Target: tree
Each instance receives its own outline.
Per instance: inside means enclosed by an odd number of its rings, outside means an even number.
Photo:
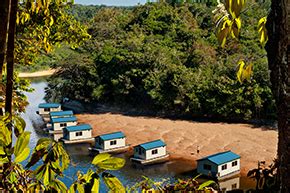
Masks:
[[[268,16],[267,28],[269,39],[266,45],[266,48],[268,56],[269,67],[271,74],[272,91],[274,95],[278,112],[278,158],[278,174],[280,186],[280,192],[290,192],[290,131],[289,120],[290,116],[289,111],[290,104],[289,91],[289,77],[290,69],[289,52],[290,50],[288,38],[289,32],[289,25],[287,17],[289,17],[289,8],[287,13],[287,6],[289,7],[289,3],[285,0],[272,0],[271,10]]]
[[[259,29],[261,37],[260,41],[263,44],[267,39],[268,35],[269,39],[266,46],[269,67],[270,71],[270,77],[272,85],[271,89],[275,99],[277,109],[278,125],[278,150],[277,154],[278,176],[279,192],[290,192],[290,127],[288,122],[290,114],[289,113],[290,98],[289,96],[290,92],[289,85],[290,82],[288,76],[290,72],[289,50],[290,48],[288,38],[288,30],[289,26],[287,17],[289,16],[286,0],[272,0],[271,9],[266,22],[266,18],[262,18],[259,23]],[[218,37],[223,47],[225,43],[226,39],[231,33],[235,33],[232,27],[233,22],[225,17],[222,18],[221,27],[218,34]],[[241,8],[238,6],[234,6],[235,4],[243,1],[226,0],[225,6],[232,16],[232,12],[236,12],[240,13]],[[266,23],[267,34],[266,34],[261,27]],[[240,65],[240,69],[247,70],[244,66]],[[238,77],[243,73],[238,73]]]

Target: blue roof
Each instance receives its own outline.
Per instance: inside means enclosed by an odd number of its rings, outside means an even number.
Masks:
[[[138,145],[139,146],[145,149],[146,150],[148,150],[159,147],[166,146],[166,144],[161,140],[157,140],[153,141],[145,143]]]
[[[74,126],[69,126],[65,128],[63,128],[70,132],[76,131],[91,130],[92,129],[90,125],[88,124],[83,124]]]
[[[62,104],[56,103],[41,103],[37,106],[40,108],[57,108]]]
[[[227,152],[222,152],[208,156],[198,160],[196,161],[207,160],[208,160],[218,165],[226,163],[240,158],[240,156],[236,154],[231,151],[225,151]]]
[[[55,112],[50,112],[50,115],[51,117],[56,116],[60,116],[73,115],[73,111],[53,111]]]
[[[102,135],[99,136],[101,139],[105,141],[113,139],[124,138],[125,136],[123,132],[119,131],[120,132],[116,132]]]
[[[77,121],[77,118],[74,116],[70,117],[67,117],[53,118],[51,120],[52,123],[56,123],[67,122],[72,122]]]

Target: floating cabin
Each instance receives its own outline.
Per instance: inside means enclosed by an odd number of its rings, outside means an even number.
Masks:
[[[64,128],[63,129],[63,136],[62,140],[65,144],[78,143],[93,142],[92,133],[92,127],[88,124],[82,124],[80,125],[72,126],[68,126]]]
[[[156,140],[154,141],[153,141],[141,144],[134,147],[134,155],[132,159],[131,157],[131,160],[142,164],[144,165],[162,162],[167,161],[167,160],[169,156],[166,151],[166,144],[161,140]]]
[[[72,117],[73,115],[73,111],[57,111],[53,112],[50,112],[50,118],[54,118],[67,117]]]
[[[197,172],[206,175],[219,178],[223,178],[235,175],[239,173],[240,171],[240,156],[236,154],[231,151],[225,151],[227,152],[223,152],[211,155],[198,160],[197,161],[198,166],[197,167]]]
[[[56,133],[61,133],[63,132],[63,128],[67,127],[68,126],[73,126],[77,125],[77,118],[74,116],[70,116],[72,117],[67,117],[53,118],[51,119],[51,123],[52,127],[50,128],[49,133],[53,134]]]
[[[90,147],[89,150],[93,151],[97,151],[99,153],[107,153],[109,152],[114,153],[118,153],[127,151],[129,147],[129,145],[126,145],[126,137],[123,132],[119,131],[120,132],[116,132],[102,135],[95,137],[95,145],[94,147]]]
[[[46,122],[50,120],[50,116],[49,113],[52,112],[57,111],[61,111],[61,104],[57,103],[42,103],[38,105],[39,111],[37,111],[37,115],[38,113]]]
[[[50,112],[49,115],[50,115],[50,119],[49,121],[46,125],[47,129],[48,128],[52,126],[51,121],[52,118],[57,118],[66,117],[70,117],[74,116],[73,113],[73,111],[57,111],[53,112]]]

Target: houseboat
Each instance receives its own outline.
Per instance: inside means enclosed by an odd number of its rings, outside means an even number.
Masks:
[[[166,151],[166,144],[161,140],[156,140],[154,141],[153,141],[141,144],[134,147],[134,154],[132,159],[131,157],[131,161],[141,163],[142,165],[146,165],[151,164],[163,162],[167,161],[169,157],[169,155]]]
[[[65,144],[80,143],[92,143],[94,140],[94,138],[92,138],[92,129],[90,125],[88,124],[82,124],[80,125],[72,126],[68,126],[63,128],[63,138],[61,139]]]
[[[50,116],[49,113],[52,112],[57,111],[61,111],[61,104],[57,103],[42,103],[38,105],[39,111],[37,111],[37,115],[38,113],[41,117],[42,115],[43,120],[46,122],[50,120]]]
[[[126,137],[123,132],[119,131],[120,132],[116,132],[102,135],[95,137],[95,143],[94,147],[90,147],[89,150],[91,151],[95,151],[98,153],[119,153],[127,151],[129,147],[129,145],[126,145]]]
[[[57,133],[61,133],[63,132],[63,128],[64,128],[68,126],[73,126],[77,125],[77,118],[74,116],[70,117],[66,117],[54,118],[51,119],[51,127],[49,128],[47,128],[51,134]]]
[[[56,118],[67,117],[72,117],[73,115],[73,111],[53,111],[55,112],[51,112],[49,113],[50,117],[49,122],[47,122],[46,127],[48,128],[52,126],[51,121],[52,118]]]
[[[236,154],[231,151],[224,151],[226,152],[222,152],[205,157],[201,159],[197,160],[197,171],[198,173],[210,176],[220,178],[218,179],[223,178],[235,175],[240,173],[240,156]]]

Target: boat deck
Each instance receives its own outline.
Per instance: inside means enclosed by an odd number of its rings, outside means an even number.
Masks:
[[[94,142],[94,138],[88,138],[84,139],[79,139],[73,140],[61,139],[59,140],[65,143],[63,144],[69,144],[84,143],[90,143]]]
[[[147,165],[152,164],[165,162],[169,160],[169,154],[166,154],[166,155],[150,159],[146,160],[137,158],[131,158],[131,161],[139,163],[143,165]]]
[[[94,151],[98,153],[119,153],[127,151],[129,149],[130,145],[126,145],[126,146],[116,148],[105,150],[93,147],[91,147],[87,148],[91,151]]]

